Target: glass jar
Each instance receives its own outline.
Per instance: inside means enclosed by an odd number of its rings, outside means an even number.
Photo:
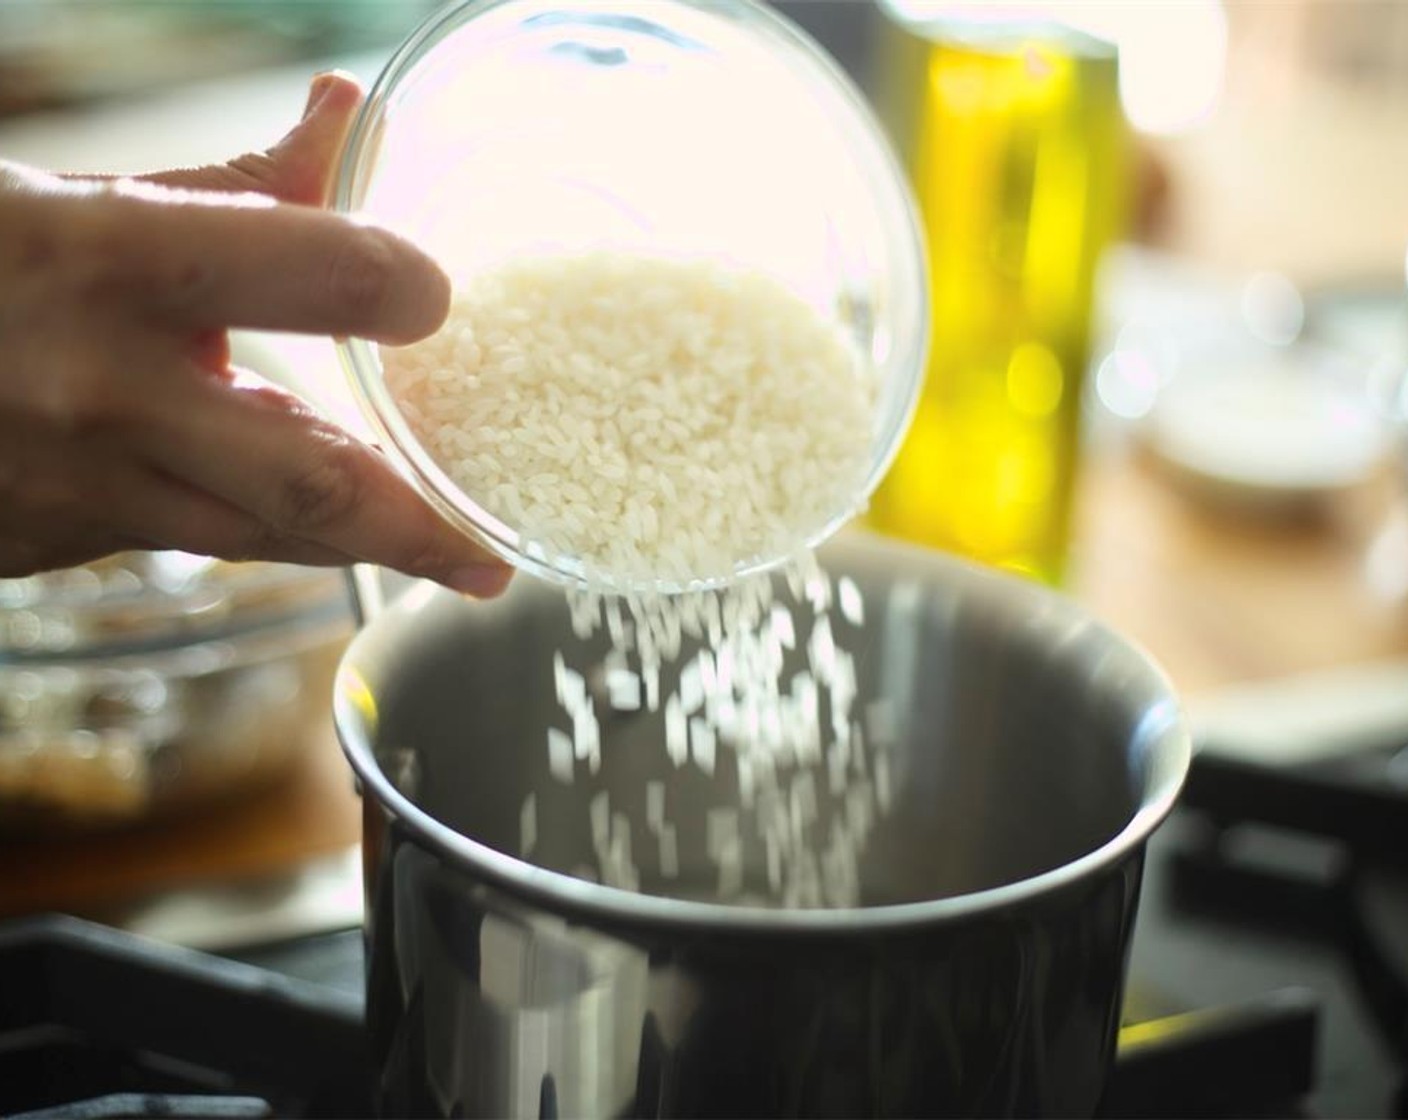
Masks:
[[[1081,462],[1086,375],[1097,312],[1096,273],[1106,250],[1123,232],[1128,199],[1129,143],[1120,98],[1116,47],[1059,22],[1060,5],[929,3],[916,0],[883,0],[879,54],[884,81],[879,100],[912,179],[928,242],[934,342],[914,423],[887,477],[874,496],[868,522],[876,530],[1059,585],[1066,574],[1076,480]]]

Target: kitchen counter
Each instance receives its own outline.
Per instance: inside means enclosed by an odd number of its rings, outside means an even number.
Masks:
[[[1375,579],[1373,549],[1381,541],[1394,501],[1408,501],[1388,472],[1330,504],[1289,517],[1271,518],[1212,504],[1182,489],[1136,451],[1122,449],[1099,456],[1085,473],[1078,501],[1070,592],[1105,620],[1153,653],[1185,696],[1195,699],[1221,688],[1336,667],[1408,657],[1408,585]],[[1402,580],[1408,580],[1408,557],[1402,557]]]

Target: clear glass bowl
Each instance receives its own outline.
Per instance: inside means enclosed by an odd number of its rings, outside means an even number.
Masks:
[[[354,630],[342,573],[267,563],[232,564],[176,552],[122,554],[84,566],[0,583],[0,835],[44,835],[140,823],[250,790],[282,775],[326,725],[326,703],[337,661]]]
[[[266,562],[233,563],[176,551],[118,553],[86,565],[0,581],[0,665],[69,657],[93,660],[112,654],[186,646],[276,624],[288,617],[341,609],[345,604],[345,583],[339,572]]]
[[[871,466],[852,501],[806,533],[806,544],[818,543],[863,509],[903,439],[921,382],[928,339],[926,266],[913,202],[905,178],[861,95],[821,47],[755,0],[696,3],[685,0],[472,0],[440,11],[409,38],[382,72],[348,138],[334,204],[406,234],[432,252],[454,279],[522,253],[611,249],[715,260],[768,273],[783,282],[839,328],[875,372],[880,395],[873,422]],[[393,461],[452,522],[517,567],[560,582],[581,582],[582,566],[570,557],[545,556],[453,483],[418,442],[385,385],[377,345],[348,338],[341,350],[360,404]],[[734,574],[766,568],[787,559],[779,555],[748,564]]]

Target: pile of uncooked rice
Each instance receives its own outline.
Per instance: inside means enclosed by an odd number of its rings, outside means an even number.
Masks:
[[[580,561],[598,586],[680,586],[728,578],[744,565],[788,556],[838,517],[856,511],[870,456],[875,398],[874,376],[833,325],[784,285],[765,275],[708,261],[601,252],[523,257],[476,274],[457,291],[446,326],[423,343],[381,351],[386,384],[418,440],[453,482],[537,552]]]

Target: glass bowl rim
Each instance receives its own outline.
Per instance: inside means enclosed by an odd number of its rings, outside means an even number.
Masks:
[[[450,524],[516,568],[550,582],[600,591],[673,593],[711,590],[775,568],[826,540],[862,511],[897,455],[919,402],[931,331],[926,248],[917,207],[903,172],[871,107],[836,61],[801,28],[756,0],[670,0],[659,7],[692,10],[740,25],[780,49],[778,62],[831,100],[837,143],[867,167],[874,203],[887,237],[888,272],[897,273],[897,287],[908,291],[907,337],[891,339],[895,351],[885,365],[903,382],[899,389],[881,393],[869,465],[857,493],[824,524],[808,533],[791,554],[756,558],[740,565],[728,576],[696,580],[682,586],[658,581],[623,580],[610,585],[576,558],[545,555],[453,482],[416,437],[386,386],[373,342],[349,336],[337,338],[339,356],[359,410],[395,465]],[[369,177],[368,159],[394,93],[449,33],[496,10],[514,7],[558,10],[567,0],[457,0],[426,18],[394,52],[377,77],[346,137],[331,198],[334,211],[357,215]],[[612,0],[573,0],[572,14],[613,9]]]

